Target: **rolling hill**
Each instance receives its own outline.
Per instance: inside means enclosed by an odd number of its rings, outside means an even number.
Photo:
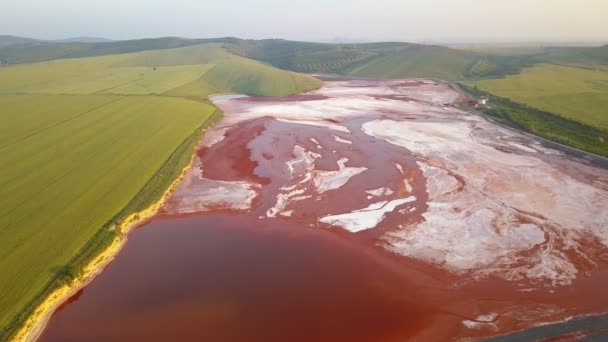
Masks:
[[[71,42],[90,43],[98,43],[111,42],[115,41],[110,39],[99,37],[79,36],[81,37],[73,37],[65,39],[59,40],[62,42]]]
[[[608,65],[608,46],[595,47],[497,48],[458,49],[435,45],[428,45],[398,42],[338,44],[289,41],[280,39],[248,40],[235,38],[189,39],[174,37],[108,42],[51,42],[37,41],[0,47],[0,63],[5,64],[29,63],[59,59],[87,57],[176,48],[207,43],[219,43],[232,54],[260,61],[285,70],[307,73],[330,73],[360,77],[379,78],[430,77],[450,80],[465,80],[500,77],[519,73],[522,69],[540,63],[549,63],[601,67]]]
[[[58,59],[75,58],[98,56],[154,50],[167,49],[213,42],[217,40],[213,39],[206,40],[198,39],[190,39],[174,37],[163,37],[159,38],[109,42],[64,42],[42,41],[27,42],[18,44],[12,44],[0,48],[0,63],[5,64],[23,64],[54,60]]]
[[[9,35],[0,35],[0,48],[12,45],[29,44],[37,43],[40,42],[39,40]]]
[[[380,43],[346,44],[329,44],[296,42],[281,40],[242,41],[226,43],[226,48],[235,54],[263,61],[280,68],[301,72],[314,73],[330,73],[354,76],[376,78],[433,77],[449,79],[461,79],[467,77],[471,73],[471,69],[483,56],[470,52],[451,49],[447,47],[394,42]]]
[[[200,39],[187,39],[172,37],[96,43],[66,42],[41,42],[11,45],[0,48],[0,64],[21,64],[69,58],[75,58],[175,48],[206,43],[221,43],[226,50],[235,55],[261,61],[281,69],[307,73],[331,73],[361,77],[382,78],[431,77],[455,80],[503,75],[516,72],[531,62],[527,56],[519,56],[514,59],[510,57],[455,49],[441,46],[394,42],[379,43],[333,44],[299,42],[276,39],[260,40],[246,40],[234,38]]]
[[[577,66],[583,66],[600,67],[604,68],[608,67],[608,45],[597,47],[553,47],[545,49],[545,54],[540,59],[540,61],[558,64],[563,64]]]

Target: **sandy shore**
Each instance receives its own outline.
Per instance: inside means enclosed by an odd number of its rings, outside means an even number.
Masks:
[[[84,275],[69,285],[64,285],[54,290],[36,309],[13,338],[13,342],[29,342],[36,341],[41,335],[55,310],[72,296],[89,284],[116,256],[125,244],[127,240],[128,234],[132,229],[139,226],[154,215],[163,205],[177,186],[182,180],[193,164],[194,156],[193,152],[190,162],[181,172],[179,177],[173,181],[169,187],[163,194],[159,200],[144,210],[133,213],[126,218],[117,228],[120,233],[110,246],[103,251],[84,268],[82,274]]]

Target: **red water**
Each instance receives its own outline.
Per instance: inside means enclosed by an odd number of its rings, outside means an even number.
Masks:
[[[88,286],[55,312],[40,341],[285,341],[440,341],[491,336],[525,328],[546,320],[559,320],[575,314],[605,311],[608,307],[608,297],[602,287],[608,282],[608,273],[601,267],[590,276],[578,277],[571,286],[521,291],[525,282],[516,285],[494,276],[469,282],[466,274],[454,274],[437,265],[389,253],[381,244],[381,235],[399,225],[420,223],[429,201],[424,176],[416,164],[417,158],[406,150],[361,132],[360,126],[371,118],[357,117],[335,121],[349,128],[352,134],[335,131],[325,127],[273,120],[269,117],[259,117],[215,129],[227,128],[222,141],[199,148],[195,168],[156,217],[130,234],[127,244],[114,261]],[[305,184],[304,173],[290,172],[284,165],[295,158],[294,145],[316,153],[315,171],[338,171],[340,158],[348,158],[345,166],[367,168],[339,188],[319,194],[311,184],[299,196],[308,196],[289,204],[292,215],[267,218],[267,213],[284,189]],[[415,201],[398,206],[374,228],[355,233],[318,222],[319,217],[364,208],[374,202],[414,195]],[[197,204],[197,213],[184,214],[184,206],[197,200],[196,193],[210,181],[249,182],[260,186],[249,210],[235,209],[228,194],[205,207]],[[388,186],[393,192],[371,200],[365,190]],[[496,317],[482,319],[482,327],[468,328],[463,321],[474,323],[487,312],[496,312]],[[310,95],[290,99],[311,101],[322,100],[326,96]],[[414,87],[423,84],[414,80],[397,86]],[[335,137],[352,141],[349,145],[338,141]],[[258,99],[249,103],[264,103]]]

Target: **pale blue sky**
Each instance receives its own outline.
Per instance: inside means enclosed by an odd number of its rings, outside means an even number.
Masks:
[[[337,37],[364,40],[394,40],[418,42],[535,41],[593,41],[608,42],[608,0],[417,0],[309,0],[305,1],[273,0],[72,0],[0,0],[0,33],[51,39],[79,36],[97,36],[119,39],[166,36],[203,37],[235,36],[245,38],[281,38],[303,40],[327,41]]]

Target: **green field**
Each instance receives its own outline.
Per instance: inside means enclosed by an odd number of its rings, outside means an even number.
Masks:
[[[0,67],[0,201],[0,327],[0,340],[8,339],[36,305],[51,289],[76,273],[81,266],[112,241],[116,233],[110,230],[118,221],[156,201],[189,160],[202,128],[218,118],[219,113],[208,99],[208,94],[230,92],[269,96],[287,95],[320,87],[321,82],[310,77],[278,69],[229,53],[219,44],[209,43],[176,48],[102,56],[56,60],[33,64],[22,64]]]
[[[524,70],[520,74],[507,76],[503,78],[473,82],[479,89],[543,110],[595,127],[608,131],[608,70],[599,70],[591,68],[583,68],[546,64],[541,64]]]
[[[0,94],[44,93],[49,94],[150,94],[205,98],[210,94],[220,92],[235,92],[252,95],[269,96],[284,96],[319,87],[321,83],[316,79],[268,66],[256,61],[231,54],[223,48],[222,44],[212,43],[179,48],[104,56],[58,60],[34,64],[23,64],[0,68]]]
[[[460,83],[460,87],[475,97],[479,97],[484,96],[489,98],[491,105],[480,110],[486,115],[491,116],[493,120],[505,125],[516,128],[553,141],[602,156],[608,157],[608,131],[586,125],[575,120],[565,118],[561,116],[506,99]]]

